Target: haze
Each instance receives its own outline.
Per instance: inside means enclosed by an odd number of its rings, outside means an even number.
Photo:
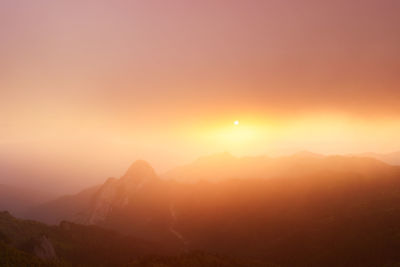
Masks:
[[[203,155],[226,151],[238,156],[267,154],[276,155],[305,150],[326,154],[340,154],[370,152],[386,153],[400,149],[400,68],[399,1],[293,1],[194,1],[172,0],[129,1],[3,0],[0,4],[0,155],[2,182],[34,186],[40,182],[42,188],[69,192],[104,181],[109,176],[120,176],[134,159],[147,159],[160,173]]]

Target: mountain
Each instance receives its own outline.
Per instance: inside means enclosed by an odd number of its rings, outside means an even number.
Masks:
[[[166,179],[172,179],[181,182],[197,182],[202,180],[211,181],[219,181],[233,179],[238,179],[273,178],[275,177],[312,174],[321,171],[330,171],[351,172],[372,175],[379,172],[385,168],[383,163],[377,160],[350,156],[351,157],[337,156],[324,156],[308,152],[301,152],[290,156],[280,157],[274,158],[265,156],[255,157],[246,157],[240,158],[232,156],[228,153],[218,154],[201,158],[190,164],[172,169],[161,176]]]
[[[280,266],[383,266],[390,263],[400,262],[400,257],[397,252],[400,248],[400,167],[392,166],[371,158],[332,156],[327,157],[303,154],[278,158],[258,157],[238,158],[225,154],[200,159],[189,165],[175,169],[178,179],[160,179],[149,164],[143,161],[135,162],[120,179],[112,178],[91,192],[75,220],[80,223],[97,225],[165,246],[176,252],[203,250],[224,255],[275,263]]]
[[[0,256],[0,260],[1,266],[6,266],[7,261],[12,266],[121,266],[126,265],[139,258],[154,253],[160,255],[167,255],[168,250],[163,248],[158,245],[97,227],[80,225],[64,221],[57,226],[49,226],[38,222],[16,219],[7,212],[0,212]]]
[[[119,180],[115,178],[108,178],[104,184],[95,186],[85,189],[74,195],[67,195],[34,207],[26,214],[28,218],[44,222],[50,224],[57,224],[66,218],[86,224],[96,223],[102,219],[102,216],[107,213],[110,204],[117,201],[124,202],[129,195],[129,191],[140,187],[145,184],[147,180],[154,180],[159,179],[149,164],[143,161],[137,161],[130,167],[123,177]]]
[[[142,187],[147,187],[158,183],[159,179],[150,165],[144,161],[136,161],[128,170],[124,176],[119,179],[111,178],[106,181],[97,191],[93,198],[89,212],[86,217],[82,218],[83,222],[87,224],[95,224],[105,220],[108,213],[112,212],[112,208],[122,207],[128,205],[133,197],[138,193]]]
[[[40,266],[44,267],[47,266],[57,266],[51,262],[47,262],[40,259],[34,255],[25,252],[17,249],[4,243],[0,237],[0,266]]]
[[[168,183],[160,179],[156,174],[152,167],[145,161],[136,161],[120,179],[113,178],[109,178],[103,185],[87,189],[75,195],[63,197],[36,207],[29,212],[29,218],[52,224],[56,224],[65,219],[71,220],[75,222],[89,225],[93,224],[112,229],[116,229],[120,232],[148,240],[156,242],[166,243],[177,250],[181,248],[181,242],[175,233],[171,229],[171,217],[169,207],[169,194]]]
[[[396,152],[384,154],[376,153],[364,153],[355,155],[355,156],[364,157],[368,157],[377,159],[392,165],[400,165],[400,151]]]
[[[158,266],[167,267],[234,267],[279,267],[278,265],[274,264],[264,261],[258,261],[246,259],[246,260],[229,257],[216,254],[199,251],[184,253],[174,256],[159,256],[147,257],[141,258],[132,262],[127,266],[132,267],[160,267]]]
[[[169,207],[169,201],[170,195],[169,184],[158,177],[152,167],[146,161],[136,161],[120,179],[111,178],[106,181],[93,196],[90,204],[90,208],[80,213],[80,217],[79,222],[87,224],[95,224],[106,228],[115,229],[124,233],[155,242],[166,243],[171,247],[179,249],[181,242],[171,228],[172,221],[171,214]]]
[[[50,200],[56,196],[49,193],[30,189],[2,184],[0,184],[0,210],[8,210],[14,214],[19,217],[25,217],[27,210],[34,206],[44,203]]]
[[[320,158],[324,157],[324,155],[316,153],[311,152],[309,151],[303,150],[298,152],[293,155],[295,157],[301,157],[305,158],[303,157],[314,158]]]
[[[66,219],[76,221],[79,216],[80,211],[88,209],[90,205],[93,195],[99,190],[100,186],[90,187],[76,194],[63,196],[47,202],[36,205],[32,207],[22,215],[27,218],[40,221],[45,223],[52,224],[57,224]]]
[[[57,226],[48,226],[39,222],[16,219],[7,212],[0,212],[0,266],[33,266],[48,267],[87,266],[124,266],[141,267],[145,266],[186,267],[196,266],[213,267],[217,266],[224,267],[259,267],[277,266],[264,262],[236,259],[229,257],[200,251],[171,255],[171,251],[156,244],[147,242],[123,235],[97,227],[80,225],[64,221]]]

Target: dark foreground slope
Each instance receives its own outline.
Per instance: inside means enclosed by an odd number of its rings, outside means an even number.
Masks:
[[[0,240],[0,266],[22,266],[39,267],[62,266],[62,263],[57,263],[45,261],[40,259],[33,255],[24,252],[6,244]]]
[[[240,260],[205,252],[173,253],[167,248],[163,248],[157,245],[142,241],[93,226],[85,226],[67,222],[63,222],[58,226],[49,226],[33,221],[20,220],[13,217],[7,212],[0,212],[0,266],[38,267],[101,266],[162,267],[241,267],[274,266],[264,262],[249,260]]]
[[[128,263],[128,267],[194,267],[279,267],[278,265],[269,263],[264,261],[251,260],[235,259],[228,257],[210,253],[196,251],[189,253],[185,253],[175,256],[151,256],[137,259],[129,264]]]
[[[105,230],[95,226],[84,226],[67,222],[63,222],[58,226],[48,226],[44,224],[36,222],[17,219],[13,217],[7,212],[0,212],[0,241],[2,245],[2,253],[7,253],[9,260],[31,261],[38,264],[44,261],[48,264],[52,263],[58,265],[63,264],[97,266],[117,266],[129,263],[140,256],[156,253],[161,254],[166,254],[165,250],[156,245],[112,232],[114,231]],[[25,266],[23,265],[10,265],[13,266]]]

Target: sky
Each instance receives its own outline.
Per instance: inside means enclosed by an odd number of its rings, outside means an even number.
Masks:
[[[96,182],[109,176],[119,176],[136,159],[146,159],[160,172],[203,155],[227,151],[236,155],[283,154],[303,150],[329,154],[373,151],[382,153],[400,150],[400,16],[400,2],[393,0],[354,1],[279,0],[206,0],[200,1],[164,0],[109,0],[0,0],[0,162],[4,181],[17,183],[41,181],[60,183],[70,189]],[[14,170],[22,170],[16,176]]]

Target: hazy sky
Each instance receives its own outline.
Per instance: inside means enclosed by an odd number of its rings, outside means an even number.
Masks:
[[[400,0],[348,1],[222,0],[185,1],[181,0],[104,1],[70,0],[0,0],[0,159],[9,161],[22,160],[31,167],[44,166],[57,172],[61,170],[77,184],[95,179],[87,177],[118,175],[136,158],[148,159],[159,171],[193,159],[200,155],[226,151],[239,155],[282,153],[306,149],[323,153],[340,153],[370,151],[384,152],[400,150]],[[232,124],[235,120],[241,121],[237,127]]]

